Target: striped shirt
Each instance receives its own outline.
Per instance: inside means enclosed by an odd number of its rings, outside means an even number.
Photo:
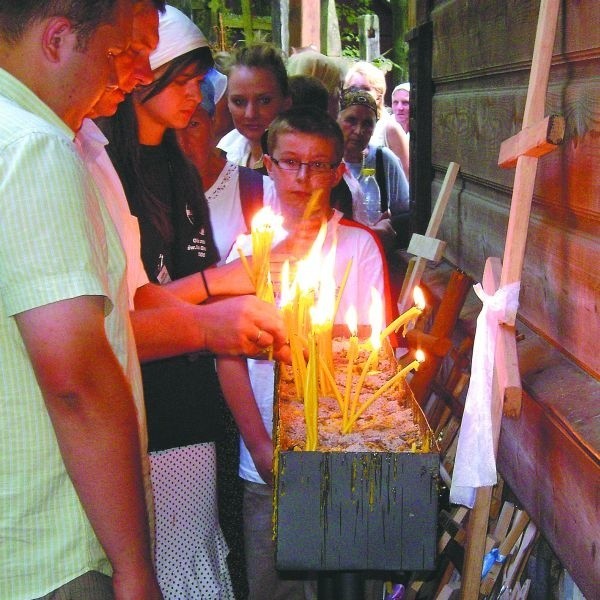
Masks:
[[[117,235],[73,144],[73,132],[31,90],[0,68],[0,491],[0,600],[19,600],[42,596],[91,569],[110,574],[110,565],[93,531],[66,471],[46,409],[14,317],[19,313],[54,302],[86,295],[105,296],[107,337],[137,393],[138,413],[144,417],[137,355],[131,353],[131,336],[124,276],[125,259]]]

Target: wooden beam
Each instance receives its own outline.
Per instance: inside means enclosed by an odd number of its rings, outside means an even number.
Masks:
[[[519,156],[540,157],[554,150],[564,140],[565,120],[562,115],[550,115],[533,125],[522,130],[514,136],[501,143],[498,165],[503,168],[515,168]]]
[[[428,237],[416,233],[412,235],[410,243],[407,250],[408,253],[416,255],[424,260],[439,261],[442,257],[446,247],[446,242],[434,238]]]
[[[460,167],[458,163],[450,162],[440,189],[437,200],[426,229],[425,237],[432,239],[436,237]],[[411,259],[403,284],[398,302],[399,315],[405,312],[412,304],[412,295],[414,287],[418,285],[426,265],[426,256],[418,255],[414,261]],[[408,251],[412,252],[410,249],[416,236],[423,237],[418,234],[414,234]],[[417,242],[416,250],[415,254],[419,253],[420,247]]]
[[[298,48],[313,45],[319,52],[321,47],[320,36],[321,4],[321,0],[289,0],[289,45]]]
[[[514,325],[500,324],[498,328],[496,360],[495,367],[497,372],[499,392],[503,397],[503,411],[505,415],[514,418],[520,416],[522,395],[522,387],[519,369],[516,341],[516,334]],[[484,290],[488,295],[492,295],[499,289],[502,267],[500,259],[495,257],[489,257],[486,262],[482,283]]]

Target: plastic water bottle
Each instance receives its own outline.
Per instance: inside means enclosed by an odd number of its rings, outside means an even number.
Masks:
[[[354,218],[359,222],[368,226],[373,226],[382,218],[381,205],[381,195],[379,187],[375,177],[375,169],[371,168],[363,168],[360,173],[358,180],[364,196],[362,203],[356,203],[353,208]]]

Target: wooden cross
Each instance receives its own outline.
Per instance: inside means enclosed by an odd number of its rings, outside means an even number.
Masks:
[[[484,274],[484,288],[487,294],[494,293],[498,288],[520,281],[523,265],[531,205],[539,156],[551,151],[561,142],[564,129],[564,120],[556,116],[544,118],[546,94],[555,36],[560,0],[541,0],[528,91],[521,132],[501,144],[499,164],[503,167],[517,163],[503,260],[500,271],[499,259],[489,259]],[[512,406],[508,406],[515,415],[520,413],[521,388],[516,349],[514,326],[500,325],[495,354],[494,377],[492,404],[492,425],[495,453],[497,450],[505,392],[510,389]],[[482,566],[489,515],[492,487],[478,488],[475,503],[469,519],[464,570],[462,575],[461,600],[476,600],[479,596]]]
[[[415,286],[419,284],[428,260],[439,261],[442,257],[446,243],[436,238],[460,166],[454,162],[450,162],[426,231],[425,235],[413,234],[407,251],[416,256],[410,259],[398,302],[399,315],[410,308],[413,304],[412,294]]]

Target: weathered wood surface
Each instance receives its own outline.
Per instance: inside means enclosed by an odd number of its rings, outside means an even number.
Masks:
[[[600,288],[600,270],[598,266],[600,254],[600,235],[592,231],[592,224],[587,228],[572,229],[552,220],[548,214],[534,210],[530,219],[528,240],[522,277],[519,314],[530,325],[572,356],[590,372],[600,375],[600,355],[597,351],[597,341],[600,337],[600,320],[598,316],[598,300]],[[486,257],[494,255],[504,244],[508,215],[507,209],[501,205],[497,195],[482,197],[480,187],[468,182],[465,187],[449,204],[439,237],[448,241],[445,256],[476,279],[481,277]]]
[[[600,376],[600,354],[596,349],[600,333],[598,302],[600,283],[600,151],[600,3],[589,0],[561,5],[548,91],[545,104],[546,114],[563,114],[566,123],[564,144],[539,160],[520,297],[520,316],[595,376]],[[455,1],[435,3],[431,14],[434,30],[432,67],[436,92],[433,98],[432,161],[437,170],[433,191],[439,188],[443,167],[450,159],[460,162],[463,191],[456,190],[438,236],[448,242],[446,257],[477,279],[481,276],[487,256],[500,256],[504,245],[514,173],[496,165],[501,142],[521,131],[539,1],[477,2]]]
[[[600,597],[600,482],[600,382],[586,373],[540,337],[519,319],[517,323],[519,364],[524,391],[521,417],[517,420],[503,418],[498,453],[498,470],[587,598]],[[441,298],[453,269],[447,262],[427,268],[421,280],[430,298]],[[482,306],[474,292],[470,292],[461,312],[457,334],[474,333],[476,319]]]
[[[514,0],[469,2],[465,0],[444,1],[438,0],[431,16],[434,24],[433,69],[434,79],[449,78],[480,77],[486,74],[509,73],[508,65],[521,63],[529,68],[534,46],[534,38],[540,2],[535,0]],[[600,45],[600,33],[597,0],[581,0],[577,2],[562,2],[558,18],[558,28],[553,49],[556,61],[569,60],[564,54],[586,55],[595,53]],[[567,5],[566,14],[563,9]]]

